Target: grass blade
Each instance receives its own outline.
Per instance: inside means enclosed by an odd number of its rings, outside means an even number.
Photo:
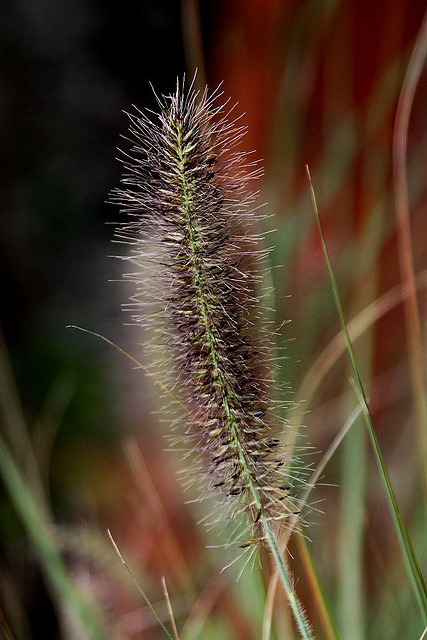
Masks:
[[[426,11],[410,60],[398,102],[395,125],[393,147],[394,186],[396,206],[397,228],[397,236],[399,251],[401,280],[409,288],[409,295],[404,301],[404,306],[407,328],[408,357],[410,366],[421,456],[420,457],[425,484],[427,490],[427,412],[426,381],[424,372],[422,333],[419,309],[416,292],[413,253],[406,165],[407,161],[407,145],[409,122],[414,98],[427,53],[427,13]]]
[[[133,573],[127,564],[120,551],[109,529],[107,532],[111,542],[117,554],[137,589],[147,604],[149,608],[167,636],[171,640],[175,640],[171,635],[156,611],[148,597],[136,579]]]
[[[319,576],[306,541],[302,536],[297,536],[296,539],[304,567],[308,577],[311,589],[313,593],[317,608],[320,614],[323,628],[325,633],[325,637],[329,640],[342,640],[341,634],[330,610],[324,591],[320,582]]]
[[[355,387],[361,404],[383,483],[385,487],[390,508],[405,560],[408,572],[424,621],[427,621],[427,588],[408,532],[402,516],[384,459],[380,448],[357,365],[336,280],[333,270],[318,210],[316,198],[308,166],[306,166],[307,174],[309,179],[311,195],[316,216],[323,248],[332,285],[333,293],[342,329],[346,340],[347,348],[355,377]]]
[[[73,609],[81,625],[81,630],[85,632],[85,638],[92,640],[105,640],[105,636],[88,604],[77,589],[59,552],[50,531],[45,526],[36,502],[33,497],[15,462],[10,453],[4,440],[0,435],[0,473],[13,505],[34,547],[46,574],[55,589]]]

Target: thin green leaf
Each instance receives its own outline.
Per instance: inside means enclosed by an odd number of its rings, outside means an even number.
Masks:
[[[338,288],[325,239],[320,218],[315,194],[308,166],[305,166],[309,180],[312,200],[318,224],[321,239],[331,281],[335,301],[341,325],[346,341],[347,347],[355,377],[355,388],[360,401],[363,407],[363,412],[375,453],[380,472],[386,491],[388,500],[396,529],[402,549],[409,576],[424,620],[427,621],[427,589],[410,537],[403,519],[383,456],[380,448],[357,365],[354,352],[348,330],[344,312]]]
[[[107,530],[108,535],[115,550],[126,570],[131,578],[137,589],[147,604],[153,614],[159,623],[165,633],[170,640],[174,640],[173,636],[171,635],[161,619],[157,613],[154,607],[148,597],[145,593],[142,588],[139,584],[131,570],[124,559],[110,531],[111,530]]]

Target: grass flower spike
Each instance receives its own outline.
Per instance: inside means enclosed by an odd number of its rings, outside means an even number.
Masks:
[[[160,113],[154,117],[139,113],[129,116],[131,121],[128,137],[133,144],[124,161],[126,172],[122,180],[124,187],[115,191],[111,199],[131,216],[118,232],[120,238],[132,243],[134,250],[131,259],[141,270],[130,276],[136,283],[137,291],[133,300],[138,306],[148,301],[155,312],[138,314],[137,320],[150,323],[161,335],[163,369],[171,372],[168,385],[188,410],[188,436],[208,479],[209,489],[223,494],[231,520],[246,521],[241,546],[248,547],[261,538],[276,546],[277,530],[297,511],[297,500],[289,473],[289,464],[279,447],[278,432],[285,427],[272,385],[271,341],[256,292],[265,255],[255,228],[259,216],[251,209],[256,194],[248,190],[248,183],[260,175],[259,167],[235,147],[246,131],[223,105],[217,105],[221,94],[195,91],[177,83],[176,93],[159,99]]]

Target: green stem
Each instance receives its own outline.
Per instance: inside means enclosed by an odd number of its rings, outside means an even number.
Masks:
[[[224,407],[230,429],[234,447],[238,454],[241,467],[249,489],[249,493],[260,516],[266,539],[275,561],[300,633],[303,640],[313,640],[313,636],[301,605],[293,589],[290,577],[282,556],[279,551],[276,539],[262,507],[262,502],[250,471],[250,466],[246,457],[240,438],[239,430],[234,417],[230,401],[233,392],[223,374],[219,365],[216,346],[216,341],[211,328],[211,321],[208,303],[204,294],[205,286],[200,261],[197,252],[197,233],[194,227],[191,211],[192,193],[192,188],[186,176],[185,165],[185,154],[182,136],[182,128],[178,128],[177,135],[177,146],[184,201],[184,209],[187,219],[188,231],[190,240],[191,258],[194,268],[196,285],[200,301],[200,306],[211,355],[218,383],[223,390]]]
[[[269,547],[271,551],[281,578],[283,584],[296,622],[300,633],[303,640],[313,640],[314,638],[307,619],[301,604],[293,588],[291,579],[288,570],[278,547],[275,535],[272,531],[267,518],[262,512],[261,520]],[[255,488],[254,497],[256,492]]]

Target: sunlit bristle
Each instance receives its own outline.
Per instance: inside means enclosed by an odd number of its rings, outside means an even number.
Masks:
[[[130,276],[137,288],[133,303],[153,302],[156,313],[141,312],[136,321],[148,323],[163,335],[161,343],[174,392],[189,410],[187,436],[212,490],[221,492],[233,516],[249,519],[251,540],[257,538],[261,514],[276,527],[297,512],[292,480],[287,475],[290,465],[279,445],[277,431],[287,427],[279,415],[272,386],[271,340],[259,301],[260,264],[265,258],[257,227],[259,216],[252,210],[255,194],[249,190],[248,183],[262,174],[258,165],[235,148],[245,130],[227,107],[218,104],[219,92],[201,94],[178,83],[174,95],[159,99],[160,114],[150,117],[139,112],[129,116],[131,121],[128,136],[133,145],[123,161],[127,171],[122,180],[124,187],[114,192],[111,199],[130,215],[130,222],[118,228],[118,236],[132,244],[134,252],[131,258],[142,271]]]

